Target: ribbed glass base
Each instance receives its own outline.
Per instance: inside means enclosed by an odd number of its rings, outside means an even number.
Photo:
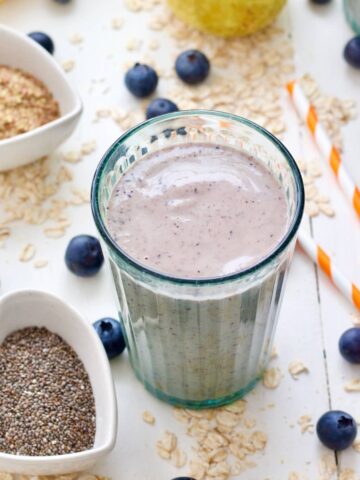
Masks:
[[[244,388],[230,395],[213,399],[200,401],[196,400],[186,400],[170,396],[155,388],[150,384],[143,380],[134,367],[132,367],[138,379],[150,393],[159,399],[174,406],[192,409],[198,409],[215,408],[232,403],[237,400],[242,398],[253,389],[261,378],[260,376],[252,381]]]

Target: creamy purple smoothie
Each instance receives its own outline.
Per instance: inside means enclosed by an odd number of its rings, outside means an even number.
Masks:
[[[288,209],[283,189],[270,171],[259,161],[240,151],[230,147],[203,143],[192,143],[172,146],[150,154],[135,163],[120,179],[114,189],[108,206],[107,219],[108,230],[113,238],[124,251],[138,262],[153,270],[177,277],[191,278],[218,277],[234,273],[256,263],[273,251],[286,232],[288,220]]]

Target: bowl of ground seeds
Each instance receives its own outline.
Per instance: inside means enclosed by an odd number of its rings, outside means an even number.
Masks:
[[[94,329],[79,313],[57,297],[42,291],[22,290],[7,294],[0,298],[0,465],[3,472],[31,475],[56,475],[87,470],[114,448],[117,426],[116,398],[109,363],[100,341]]]
[[[53,58],[40,46],[27,36],[0,24],[0,171],[8,170],[34,161],[51,153],[65,140],[69,137],[74,130],[80,118],[82,110],[82,104],[80,98],[71,86],[62,70]]]

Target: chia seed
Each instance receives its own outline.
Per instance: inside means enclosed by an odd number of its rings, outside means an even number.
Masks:
[[[31,327],[19,330],[7,336],[0,348],[0,451],[17,455],[41,456],[58,455],[77,452],[92,448],[95,435],[95,405],[93,393],[88,375],[81,361],[71,347],[59,336],[43,328]]]

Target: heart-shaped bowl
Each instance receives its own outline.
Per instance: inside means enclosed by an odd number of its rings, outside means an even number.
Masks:
[[[69,137],[74,130],[80,118],[82,111],[82,104],[79,96],[70,85],[64,73],[52,56],[28,36],[0,24],[0,64],[15,68],[19,68],[33,75],[44,83],[59,103],[61,117],[32,130],[0,141],[0,171],[4,171],[30,163],[53,152],[59,145]]]
[[[45,327],[50,331],[57,334],[74,349],[87,371],[92,387],[95,400],[96,418],[96,429],[94,445],[91,449],[75,453],[53,456],[29,456],[0,453],[0,471],[30,475],[57,475],[87,470],[112,450],[115,444],[117,425],[117,413],[116,400],[112,376],[108,360],[102,345],[93,327],[75,310],[59,298],[47,292],[36,290],[20,290],[6,294],[0,298],[0,344],[4,341],[5,337],[16,330],[32,326]]]

